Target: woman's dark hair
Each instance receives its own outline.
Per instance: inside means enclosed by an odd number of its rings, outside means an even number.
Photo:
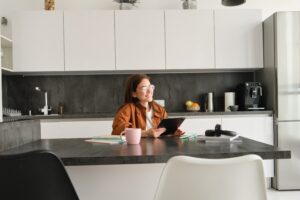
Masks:
[[[136,103],[138,102],[138,98],[133,97],[132,94],[132,93],[136,91],[138,84],[144,79],[148,79],[150,82],[150,77],[144,74],[137,74],[130,76],[127,80],[125,95],[125,103]]]

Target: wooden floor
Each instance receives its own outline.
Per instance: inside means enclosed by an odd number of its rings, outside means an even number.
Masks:
[[[268,200],[300,200],[300,190],[298,191],[279,191],[272,189],[268,189]]]

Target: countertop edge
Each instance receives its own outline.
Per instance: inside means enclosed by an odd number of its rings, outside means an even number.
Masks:
[[[27,120],[36,120],[34,119],[41,120],[49,120],[53,119],[57,120],[64,119],[93,119],[110,120],[114,118],[115,113],[98,113],[94,114],[74,114],[56,115],[58,114],[44,116],[42,115],[29,116],[27,115],[12,117],[4,117],[3,120],[4,124],[6,122],[18,121]],[[270,110],[265,110],[263,111],[247,111],[225,112],[173,112],[169,113],[169,117],[176,117],[180,116],[189,117],[196,117],[217,116],[225,116],[246,115],[267,115],[272,116],[274,111]]]

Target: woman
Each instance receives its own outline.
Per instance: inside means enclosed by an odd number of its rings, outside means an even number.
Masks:
[[[130,76],[127,82],[125,96],[125,105],[121,106],[116,115],[113,122],[113,128],[112,135],[119,135],[124,129],[129,127],[142,129],[142,137],[152,137],[156,138],[160,136],[165,130],[165,128],[156,128],[162,119],[167,118],[167,113],[163,107],[162,107],[153,100],[153,94],[155,86],[150,83],[150,77],[146,75],[142,74],[139,74]],[[176,135],[181,135],[184,133],[179,128],[176,132]]]

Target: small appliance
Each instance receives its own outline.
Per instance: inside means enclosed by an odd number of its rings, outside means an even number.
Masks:
[[[237,103],[239,106],[240,110],[263,110],[266,108],[262,107],[261,106],[261,102],[263,93],[262,90],[262,86],[260,82],[244,82],[246,83],[239,84],[237,87],[237,93],[236,100],[237,98]]]

